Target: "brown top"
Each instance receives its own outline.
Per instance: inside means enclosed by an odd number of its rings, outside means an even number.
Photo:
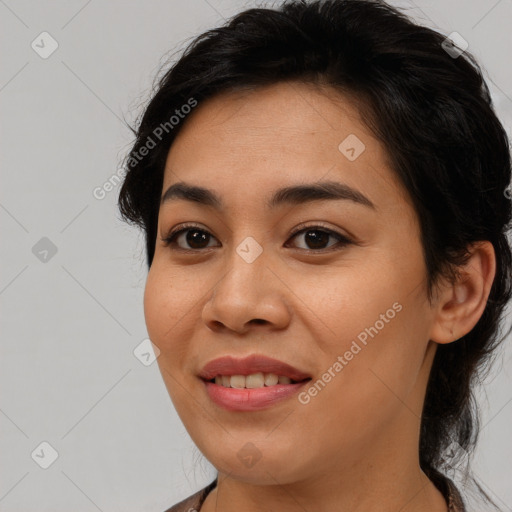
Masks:
[[[440,473],[436,473],[430,477],[432,481],[444,496],[448,505],[448,512],[467,512],[461,496],[454,483],[448,478]],[[207,496],[217,485],[217,479],[204,488],[168,509],[164,512],[199,512],[201,507]]]

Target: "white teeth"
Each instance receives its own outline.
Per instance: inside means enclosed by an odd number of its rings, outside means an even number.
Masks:
[[[245,387],[250,388],[259,388],[264,386],[264,377],[263,373],[259,372],[261,373],[257,373],[246,376],[245,381]]]
[[[230,376],[224,375],[217,375],[215,378],[215,383],[221,386],[241,389],[242,388],[246,388],[250,389],[259,388],[267,386],[272,386],[278,384],[291,384],[292,382],[290,378],[286,376],[279,376],[276,374],[258,372],[247,376],[239,375],[234,375]]]
[[[269,386],[276,385],[278,382],[278,377],[276,374],[268,373],[270,374],[266,374],[264,378],[264,382],[265,386]]]
[[[232,388],[244,388],[246,383],[246,380],[245,376],[241,375],[234,375],[230,377],[230,384]]]

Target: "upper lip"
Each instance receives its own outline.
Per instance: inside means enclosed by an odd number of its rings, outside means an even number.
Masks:
[[[281,361],[261,355],[254,354],[243,358],[235,358],[231,356],[226,356],[215,359],[209,362],[204,366],[199,375],[203,380],[210,380],[214,378],[218,375],[248,375],[256,373],[272,373],[281,376],[286,376],[295,381],[301,381],[311,377],[309,375],[290,365]]]

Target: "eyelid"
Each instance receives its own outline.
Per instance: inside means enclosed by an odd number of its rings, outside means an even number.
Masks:
[[[320,221],[310,221],[298,225],[293,229],[288,238],[287,242],[298,234],[309,229],[313,230],[317,227],[326,232],[330,235],[338,238],[338,243],[323,249],[306,249],[298,248],[299,250],[312,253],[327,253],[334,250],[329,247],[335,247],[340,244],[343,246],[356,243],[352,236],[346,235],[339,232],[326,226]],[[174,243],[177,236],[188,230],[195,229],[206,233],[216,239],[216,237],[207,229],[196,223],[184,223],[172,230],[167,236],[160,238],[166,247],[167,247]],[[202,252],[212,247],[208,247],[201,249],[184,249],[179,247],[175,250],[192,253]]]
[[[194,229],[210,234],[213,238],[217,238],[211,234],[209,230],[196,223],[188,223],[186,222],[179,225],[174,229],[170,231],[168,235],[161,237],[162,242],[163,242],[165,247],[167,247],[174,243],[176,237],[182,233],[188,230]],[[177,250],[188,252],[204,251],[206,249],[186,249],[178,248]]]
[[[174,229],[169,232],[163,239],[164,240],[168,239],[176,235],[182,231],[189,229],[195,228],[195,229],[204,231],[209,233],[209,231],[200,225],[192,222],[187,223],[187,222],[180,224]]]
[[[318,228],[319,231],[323,231],[338,239],[338,242],[326,248],[320,249],[307,249],[297,248],[300,250],[307,253],[315,253],[326,254],[340,249],[348,245],[353,245],[357,243],[351,235],[347,235],[340,232],[325,225],[320,221],[308,221],[297,226],[290,234],[289,239],[294,238],[297,234]]]
[[[307,221],[295,227],[290,234],[290,238],[294,236],[298,233],[307,229],[320,228],[330,234],[335,235],[341,238],[352,241],[353,237],[347,234],[347,235],[343,234],[332,228],[331,228],[320,221]]]

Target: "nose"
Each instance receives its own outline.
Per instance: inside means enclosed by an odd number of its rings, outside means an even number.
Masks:
[[[202,311],[202,318],[204,322],[214,332],[231,331],[243,334],[254,328],[261,325],[258,329],[283,329],[289,324],[291,316],[289,304],[286,299],[286,294],[289,289],[275,271],[270,268],[264,252],[254,261],[250,263],[245,260],[234,250],[232,255],[220,279],[214,287],[209,298]]]

